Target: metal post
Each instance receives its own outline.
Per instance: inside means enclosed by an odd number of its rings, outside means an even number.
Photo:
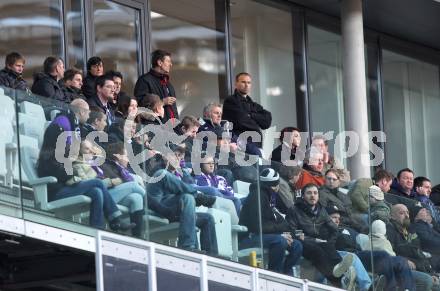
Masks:
[[[344,100],[346,116],[345,123],[347,131],[354,131],[359,137],[359,149],[348,161],[352,179],[363,177],[370,177],[369,149],[368,130],[368,123],[366,91],[366,83],[363,28],[362,5],[362,0],[341,0],[342,47],[343,57],[343,86]]]

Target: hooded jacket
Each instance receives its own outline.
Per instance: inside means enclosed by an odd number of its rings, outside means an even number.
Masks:
[[[67,100],[62,88],[61,87],[54,77],[45,73],[40,72],[34,75],[34,82],[32,88],[32,93],[45,97],[58,100],[64,102],[71,102]]]

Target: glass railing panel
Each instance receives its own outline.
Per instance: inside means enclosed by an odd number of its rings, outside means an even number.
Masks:
[[[22,93],[11,89],[0,86],[0,118],[2,121],[2,128],[0,131],[0,214],[16,217],[22,217],[22,210],[20,184],[19,161],[18,152],[19,146],[18,139],[17,120],[16,101],[17,95]]]

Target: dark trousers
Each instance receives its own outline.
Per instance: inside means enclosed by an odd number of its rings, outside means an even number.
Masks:
[[[303,243],[303,257],[311,262],[329,281],[337,286],[341,285],[340,284],[340,279],[333,276],[333,269],[335,265],[342,261],[342,257],[338,253],[334,245],[330,243],[318,243],[313,241],[305,240]]]

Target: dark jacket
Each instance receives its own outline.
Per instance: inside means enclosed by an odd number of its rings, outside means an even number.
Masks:
[[[110,102],[107,103],[107,105],[104,105],[99,98],[95,95],[94,97],[88,99],[87,101],[91,109],[92,107],[96,108],[100,108],[99,109],[102,113],[106,114],[107,118],[107,125],[109,126],[116,122],[116,118],[115,113],[113,110],[111,104],[110,106]]]
[[[402,196],[409,199],[413,199],[415,197],[416,193],[413,189],[411,190],[409,195],[405,192],[401,185],[399,184],[397,179],[395,178],[394,178],[391,186],[390,193],[396,195]]]
[[[335,244],[337,236],[338,228],[336,224],[335,225],[324,208],[318,203],[316,209],[312,210],[311,206],[306,203],[304,199],[298,199],[295,203],[294,207],[289,209],[286,219],[293,229],[303,230],[306,240],[323,239]]]
[[[84,100],[86,100],[86,97],[85,97],[80,89],[78,89],[71,87],[67,87],[64,83],[60,82],[59,83],[65,96],[65,98],[66,102],[70,103],[72,101],[78,98],[80,98]]]
[[[388,239],[392,245],[394,252],[395,250],[396,255],[405,257],[409,259],[415,263],[418,271],[427,272],[431,272],[431,267],[428,259],[424,255],[421,249],[421,245],[420,240],[417,233],[409,231],[405,233],[401,226],[391,219],[390,222],[387,226],[387,230],[386,234]]]
[[[55,195],[60,189],[64,187],[66,182],[74,176],[67,174],[64,165],[56,160],[55,155],[55,150],[58,137],[63,131],[68,131],[79,132],[67,140],[65,151],[65,157],[68,157],[68,148],[71,143],[71,138],[80,138],[80,131],[78,122],[73,113],[68,113],[65,115],[58,115],[50,124],[45,131],[42,149],[37,164],[37,173],[39,177],[53,176],[57,178],[57,183],[52,184],[48,184],[48,201],[52,201],[55,200]]]
[[[433,225],[420,220],[412,223],[409,229],[413,232],[417,233],[421,243],[422,249],[433,254],[440,255],[440,248],[439,250],[440,242],[440,232],[433,227]]]
[[[134,94],[137,99],[139,104],[142,104],[142,99],[148,94],[155,94],[159,96],[162,100],[167,97],[171,96],[176,98],[176,94],[173,86],[169,81],[169,76],[165,74],[161,74],[151,69],[148,73],[141,76],[136,82],[134,90]],[[172,116],[177,119],[179,118],[177,107],[175,102],[173,105],[165,105],[164,108],[165,109],[164,122],[168,121]]]
[[[266,110],[260,105],[252,100],[249,96],[243,97],[235,90],[234,94],[226,98],[223,105],[223,118],[233,123],[233,133],[237,136],[246,131],[253,131],[258,132],[261,136],[261,131],[270,127],[272,121],[272,117],[270,112]],[[261,147],[261,142],[253,142],[259,147]]]
[[[334,189],[330,189],[326,186],[322,186],[319,190],[319,201],[323,207],[336,206],[340,212],[341,218],[341,222],[342,226],[346,226],[351,227],[355,229],[360,232],[367,231],[365,224],[362,220],[352,214],[352,203],[348,195],[343,193],[339,191],[339,188]]]
[[[87,74],[83,81],[82,91],[84,96],[88,99],[89,99],[95,96],[96,94],[96,90],[95,83],[97,76],[92,76],[91,74]]]
[[[282,162],[281,158],[281,154],[283,150],[290,152],[288,159],[293,161],[294,159],[295,161],[296,147],[289,148],[283,143],[282,143],[272,151],[271,158],[272,161],[281,163]],[[284,159],[283,161],[285,161]]]
[[[9,88],[23,90],[27,90],[28,86],[25,80],[23,79],[21,74],[17,74],[17,73],[10,69],[5,67],[5,68],[0,71],[0,86],[8,87]]]
[[[49,75],[45,73],[38,73],[34,75],[34,82],[31,91],[35,94],[45,97],[57,100],[64,102],[70,102],[66,97],[62,89],[59,84],[54,77]]]
[[[260,212],[258,208],[258,187],[257,183],[252,183],[250,186],[250,192],[243,205],[240,214],[239,224],[247,227],[249,232],[254,233],[258,233],[262,232],[264,234],[278,234],[292,230],[289,225],[280,213],[280,211],[285,213],[286,210],[280,199],[277,199],[277,194],[272,193],[271,189],[260,185],[260,198],[261,210],[262,230],[260,229],[258,216]],[[271,197],[275,200],[274,205],[271,207]]]

